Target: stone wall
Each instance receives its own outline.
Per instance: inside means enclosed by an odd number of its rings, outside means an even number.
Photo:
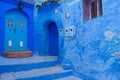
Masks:
[[[63,34],[59,32],[59,63],[61,63],[65,69],[72,68],[78,76],[84,76],[83,78],[88,80],[92,79],[103,80],[119,80],[120,78],[119,74],[120,72],[120,65],[119,61],[120,47],[119,49],[120,43],[120,31],[119,27],[120,23],[119,19],[120,15],[119,16],[120,11],[119,6],[120,1],[109,0],[104,0],[102,1],[103,5],[103,15],[96,18],[91,19],[84,21],[83,18],[83,13],[82,0],[76,0],[66,3],[62,2],[58,4],[56,4],[56,3],[43,6],[38,9],[38,13],[35,17],[35,42],[37,42],[37,44],[35,44],[35,52],[41,55],[47,55],[48,53],[48,42],[47,37],[48,39],[47,28],[49,24],[49,23],[53,21],[57,23],[58,29],[63,29]],[[64,31],[67,29],[73,25],[75,34],[71,36]]]

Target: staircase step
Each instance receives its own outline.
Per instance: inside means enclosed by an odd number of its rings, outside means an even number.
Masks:
[[[82,80],[82,79],[77,77],[73,75],[69,76],[63,78],[55,79],[56,80]]]
[[[69,76],[73,74],[72,71],[73,70],[65,70],[60,66],[56,66],[52,67],[39,69],[35,69],[27,71],[16,72],[12,73],[13,72],[9,73],[5,73],[1,75],[1,78],[4,80],[9,80],[7,79],[11,80],[9,79],[14,80],[54,80],[55,79],[64,77]]]
[[[22,58],[29,57],[33,55],[32,52],[33,51],[4,51],[3,54],[4,57],[13,58]]]
[[[57,62],[57,57],[53,56],[40,56],[34,55],[34,56],[27,58],[20,58],[22,59],[18,58],[10,58],[0,57],[0,73],[12,72],[25,71],[37,68],[43,68],[48,67],[55,66]]]

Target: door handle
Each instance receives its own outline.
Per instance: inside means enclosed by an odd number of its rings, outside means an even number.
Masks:
[[[16,28],[14,28],[14,33],[16,33]]]

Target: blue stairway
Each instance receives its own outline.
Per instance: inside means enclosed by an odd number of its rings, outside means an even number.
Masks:
[[[0,57],[0,80],[81,80],[83,79],[78,78],[73,75],[72,70],[65,70],[61,67],[63,66],[57,65],[57,57],[53,56],[39,56],[35,55],[32,57],[19,59],[17,58],[12,59],[14,58],[8,58]]]

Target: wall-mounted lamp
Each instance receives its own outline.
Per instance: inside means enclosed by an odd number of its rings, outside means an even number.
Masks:
[[[42,6],[40,5],[36,5],[36,8],[40,8]]]
[[[18,4],[18,9],[22,10],[24,7],[23,1],[22,3],[21,0]]]

